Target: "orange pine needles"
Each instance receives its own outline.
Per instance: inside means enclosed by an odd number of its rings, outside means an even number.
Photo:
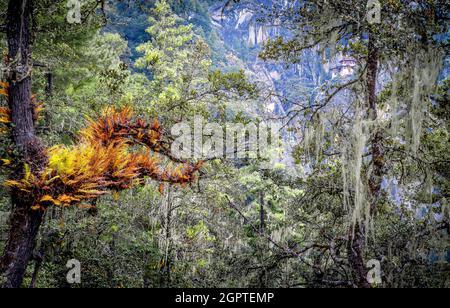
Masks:
[[[9,108],[5,107],[0,107],[0,123],[2,123],[6,124],[11,123],[11,117]]]
[[[0,80],[0,95],[6,96],[6,97],[8,96],[8,92],[9,84],[5,82],[1,82]]]
[[[36,121],[38,120],[40,115],[44,109],[43,107],[43,103],[37,102],[36,97],[34,94],[32,97],[31,95],[31,101],[33,108],[33,120]],[[12,119],[11,118],[11,113],[9,107],[0,107],[0,123],[7,124],[11,123]],[[7,101],[9,97],[9,84],[4,82],[0,82],[0,97],[4,97]]]
[[[143,144],[152,150],[157,152],[161,146],[162,128],[157,120],[153,124],[149,124],[144,120],[140,118],[133,122],[133,110],[128,106],[119,111],[112,107],[105,110],[100,117],[95,120],[88,118],[89,124],[87,128],[81,132],[82,139],[89,142],[108,144],[119,140],[130,143]]]
[[[0,123],[2,123],[6,124],[11,122],[11,117],[9,108],[5,107],[0,107]],[[0,97],[5,97],[7,100],[8,98],[8,90],[9,86],[7,83],[1,82],[0,83]]]
[[[120,110],[110,108],[104,112],[95,120],[89,119],[89,126],[80,133],[80,143],[71,147],[57,146],[48,150],[49,164],[40,175],[31,175],[29,166],[25,165],[24,178],[19,181],[7,180],[6,185],[23,193],[29,194],[34,201],[32,208],[36,210],[40,209],[44,210],[50,205],[67,206],[97,198],[111,190],[117,191],[129,188],[141,184],[146,177],[153,179],[161,183],[165,182],[185,186],[195,181],[195,173],[201,168],[202,163],[194,164],[182,163],[175,167],[161,167],[164,151],[160,151],[163,147],[161,125],[156,121],[151,124],[146,123],[143,119],[133,120],[131,108],[127,107]]]

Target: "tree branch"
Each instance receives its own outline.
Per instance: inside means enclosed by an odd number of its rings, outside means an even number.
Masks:
[[[261,229],[254,225],[230,199],[229,196],[225,196],[231,208],[235,210],[244,220],[252,229],[256,234],[265,239],[276,247],[283,252],[285,258],[301,258],[301,255],[312,249],[316,248],[323,249],[330,249],[330,245],[326,245],[312,244],[307,246],[298,251],[295,251],[288,247],[285,247],[278,243],[274,241],[271,237],[264,233]]]

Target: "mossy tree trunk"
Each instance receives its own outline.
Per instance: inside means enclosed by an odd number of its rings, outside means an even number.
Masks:
[[[8,5],[7,18],[8,66],[7,82],[9,83],[9,105],[12,121],[11,125],[12,137],[15,147],[17,166],[15,176],[20,179],[23,175],[23,164],[27,163],[34,174],[38,173],[45,165],[47,159],[43,145],[36,135],[33,118],[34,109],[31,97],[31,52],[33,12],[33,0],[10,0]],[[10,219],[10,231],[1,264],[2,271],[7,279],[4,287],[17,288],[21,286],[25,272],[32,254],[43,216],[43,212],[31,210],[33,202],[30,197],[26,197],[18,191],[13,191],[11,195],[12,205],[12,213]]]
[[[357,287],[362,288],[370,288],[370,284],[367,280],[367,269],[364,260],[364,252],[366,240],[366,227],[357,221],[356,225],[352,226],[349,231],[349,241],[347,247],[347,252],[348,260],[351,266],[352,276]],[[373,121],[377,120],[377,104],[376,85],[378,73],[379,59],[379,51],[375,43],[375,35],[370,31],[368,41],[367,69],[366,84],[367,97],[366,100],[368,111],[367,118]],[[371,151],[373,168],[369,179],[370,207],[370,215],[374,214],[381,190],[381,185],[383,174],[383,166],[382,137],[376,126],[371,141]]]

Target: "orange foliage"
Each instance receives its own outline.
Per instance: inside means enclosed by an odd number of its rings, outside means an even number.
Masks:
[[[162,129],[158,121],[156,120],[151,124],[146,123],[146,121],[141,118],[134,121],[132,108],[128,106],[119,111],[112,107],[105,110],[100,117],[94,120],[89,118],[88,127],[81,132],[82,140],[93,143],[101,142],[103,144],[108,144],[119,140],[133,144],[142,144],[154,151],[158,152],[162,145],[161,136],[162,138]]]
[[[34,94],[31,98],[31,102],[33,106],[33,121],[37,121],[44,108],[43,107],[43,103],[37,102],[36,97]],[[0,107],[0,123],[7,124],[11,123],[12,119],[11,118],[11,113],[9,107]],[[9,84],[4,82],[0,82],[0,97],[5,97],[6,100],[8,100],[9,92]]]
[[[201,168],[202,162],[195,165],[187,163],[181,163],[175,167],[161,167],[162,159],[165,153],[162,140],[162,130],[160,124],[156,121],[151,124],[146,123],[143,119],[133,120],[131,107],[127,107],[121,110],[110,108],[105,111],[95,120],[89,118],[89,125],[80,134],[80,143],[71,147],[57,146],[48,150],[49,163],[47,167],[38,175],[30,174],[30,168],[25,165],[24,178],[19,181],[8,180],[5,185],[29,195],[34,200],[32,208],[45,210],[50,205],[63,206],[79,204],[83,201],[97,198],[105,194],[110,190],[118,191],[142,184],[144,178],[151,178],[161,183],[165,182],[185,186],[195,181],[195,173]]]
[[[9,108],[5,107],[0,107],[0,123],[4,123],[7,124],[7,123],[11,123],[11,117]]]
[[[10,112],[8,107],[0,107],[0,123],[10,123],[11,121],[11,117]],[[3,82],[0,82],[0,97],[4,96],[7,100],[8,98],[8,84]]]
[[[0,82],[0,95],[5,96],[7,97],[8,95],[8,90],[9,86],[8,83],[2,82]]]

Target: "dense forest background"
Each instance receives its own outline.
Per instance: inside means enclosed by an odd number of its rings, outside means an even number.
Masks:
[[[0,95],[0,180],[5,183],[0,190],[0,219],[1,285],[17,287],[85,287],[89,288],[162,287],[450,287],[449,128],[449,77],[448,34],[449,4],[439,0],[418,1],[380,0],[380,20],[371,22],[367,0],[317,1],[240,0],[81,1],[80,22],[69,22],[68,15],[78,1],[48,0],[0,0],[0,48],[3,52]],[[230,122],[244,125],[277,122],[280,127],[281,142],[270,141],[269,157],[214,157],[206,159],[181,160],[166,152],[172,126],[182,121],[191,123],[196,115],[223,126]],[[81,283],[69,284],[67,261],[76,259],[81,265]],[[33,141],[23,142],[21,135],[33,135]]]

